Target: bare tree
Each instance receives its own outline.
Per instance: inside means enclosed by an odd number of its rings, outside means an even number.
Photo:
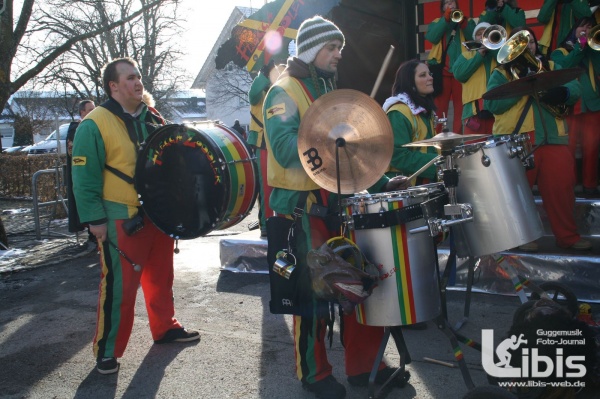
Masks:
[[[126,9],[120,8],[121,12],[102,14],[102,10],[107,10],[107,5],[118,5],[125,2],[117,0],[82,0],[78,1],[58,0],[24,0],[16,24],[14,17],[14,0],[4,0],[5,10],[0,16],[0,109],[3,109],[11,96],[43,71],[77,44],[118,28],[140,16],[145,12],[163,4],[170,0],[140,0],[138,9],[133,10],[133,2],[128,2],[131,7]],[[56,15],[71,15],[68,26],[57,23]],[[127,31],[122,28],[121,40],[128,40]]]
[[[252,77],[245,67],[243,68],[231,63],[225,68],[220,70],[216,69],[214,71],[213,80],[209,81],[207,85],[207,103],[210,96],[210,107],[218,108],[226,112],[233,112],[248,106],[248,91],[252,82]]]

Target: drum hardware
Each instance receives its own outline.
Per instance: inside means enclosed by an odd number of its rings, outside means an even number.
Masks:
[[[285,278],[289,280],[292,274],[295,269],[296,263],[296,257],[292,253],[290,247],[286,250],[279,251],[276,255],[276,260],[273,265],[273,271]],[[289,256],[293,261],[287,260]]]

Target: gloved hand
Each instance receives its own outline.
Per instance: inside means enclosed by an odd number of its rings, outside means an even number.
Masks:
[[[447,22],[450,22],[451,20],[451,15],[453,11],[451,8],[447,8],[444,13],[444,17]]]
[[[564,104],[568,99],[570,95],[568,88],[564,86],[560,86],[548,90],[540,94],[540,101],[550,105],[557,105]]]
[[[272,58],[267,64],[263,65],[263,66],[260,71],[262,74],[268,78],[270,73],[274,66],[274,59]]]

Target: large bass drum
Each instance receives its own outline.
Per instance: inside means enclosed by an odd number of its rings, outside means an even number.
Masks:
[[[143,209],[153,223],[161,230],[176,239],[191,239],[205,235],[214,230],[219,230],[231,227],[243,220],[251,211],[257,196],[258,174],[252,153],[246,143],[237,135],[224,125],[211,122],[201,124],[196,128],[189,125],[174,124],[160,127],[142,144],[136,166],[135,185]]]

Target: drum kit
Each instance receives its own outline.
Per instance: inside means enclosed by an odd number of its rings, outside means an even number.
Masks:
[[[528,135],[510,135],[500,136],[455,134],[445,130],[431,138],[406,144],[405,147],[436,147],[441,155],[430,163],[436,164],[441,182],[413,187],[400,191],[372,194],[361,192],[376,182],[387,170],[393,149],[393,138],[387,117],[371,98],[358,91],[343,89],[328,93],[316,100],[305,114],[299,130],[298,152],[306,173],[322,188],[340,194],[355,194],[340,201],[339,211],[343,224],[342,235],[348,236],[373,263],[383,265],[379,285],[364,302],[356,306],[357,321],[364,325],[385,327],[385,334],[375,366],[380,361],[391,334],[400,354],[401,373],[410,358],[399,327],[433,320],[449,339],[454,349],[458,347],[456,329],[449,326],[445,309],[445,280],[440,276],[435,239],[441,233],[449,232],[455,247],[451,249],[451,255],[471,259],[498,253],[538,239],[543,235],[543,228],[525,172],[531,165],[531,148]],[[510,82],[486,93],[485,99],[501,99],[546,90],[574,79],[581,71],[576,69],[546,72]],[[456,358],[467,388],[474,387],[464,360]],[[375,373],[370,373],[369,398],[376,397],[373,382]]]

